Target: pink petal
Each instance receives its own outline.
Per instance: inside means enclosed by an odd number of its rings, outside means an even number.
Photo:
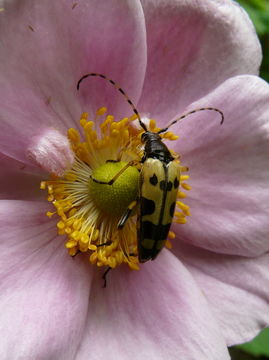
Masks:
[[[217,355],[218,360],[229,359],[226,347],[214,318],[208,307],[207,302],[190,275],[178,260],[169,251],[164,251],[156,261],[141,266],[141,272],[131,272],[127,269],[112,270],[108,277],[108,286],[104,290],[101,283],[95,282],[92,290],[88,322],[83,341],[77,355],[76,359],[81,360],[87,359],[96,360],[109,359],[113,360],[128,359],[154,359],[215,360]]]
[[[142,0],[146,22],[148,49],[148,63],[144,87],[138,108],[141,112],[150,113],[150,116],[157,119],[161,126],[192,102],[203,96],[229,77],[239,74],[257,74],[262,57],[260,45],[253,26],[245,12],[234,1],[222,0],[215,1],[209,0],[198,1],[194,0],[183,1],[179,0]]]
[[[73,165],[74,159],[74,154],[70,144],[68,138],[60,133],[59,131],[52,129],[46,129],[40,136],[33,138],[27,150],[28,156],[39,166],[46,171],[50,173],[56,174],[57,176],[61,176]]]
[[[56,238],[54,222],[48,221],[45,215],[47,204],[42,202],[18,201],[0,201],[0,210],[1,238],[0,244],[1,258],[1,278],[0,301],[2,310],[0,317],[0,334],[1,338],[0,359],[73,359],[74,355],[82,334],[88,306],[88,301],[91,279],[91,272],[88,264],[81,263],[79,259],[72,259],[68,256],[61,239]]]
[[[254,259],[235,256],[220,255],[185,244],[177,248],[176,253],[186,266],[193,276],[206,296],[211,307],[218,320],[228,345],[232,345],[249,341],[257,335],[262,328],[269,325],[269,310],[268,306],[269,298],[268,286],[269,280],[269,253]]]
[[[228,80],[207,96],[190,106],[189,110],[205,106],[214,106],[223,111],[225,118],[223,125],[219,125],[220,119],[219,114],[207,111],[200,112],[189,117],[171,129],[182,136],[175,146],[182,156],[183,164],[189,166],[190,179],[188,183],[193,186],[185,202],[190,206],[192,215],[186,225],[173,227],[178,237],[191,244],[217,252],[247,256],[256,256],[269,250],[269,169],[268,165],[269,143],[269,87],[267,83],[255,76],[240,76]]]
[[[130,107],[118,91],[101,79],[93,81],[98,90],[94,95],[90,80],[86,80],[79,93],[76,89],[76,85],[81,76],[89,72],[98,72],[108,74],[125,88],[134,100],[139,97],[144,77],[146,62],[146,47],[144,18],[141,5],[138,0],[80,1],[75,8],[73,0],[50,1],[18,0],[7,2],[0,18],[0,59],[1,63],[0,90],[1,105],[0,120],[1,125],[0,140],[0,151],[25,163],[29,162],[25,154],[25,149],[32,137],[37,136],[45,129],[53,127],[65,134],[70,126],[77,126],[82,111],[96,111],[99,106],[109,105],[108,99],[123,111],[131,113]]]
[[[33,168],[29,167],[22,163],[10,158],[0,154],[0,167],[1,171],[0,182],[0,199],[4,199],[29,200],[38,200],[46,198],[46,193],[41,191],[40,190],[40,182],[48,177],[47,175],[37,171]]]

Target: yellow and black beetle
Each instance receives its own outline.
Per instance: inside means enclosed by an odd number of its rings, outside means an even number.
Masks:
[[[212,110],[218,112],[221,116],[221,125],[224,120],[224,116],[222,112],[216,108],[212,107],[206,107],[193,110],[172,121],[167,127],[156,132],[149,131],[143,122],[136,108],[123,89],[112,80],[102,74],[94,73],[90,73],[81,77],[77,84],[77,90],[79,90],[80,84],[85,78],[92,76],[100,77],[108,81],[119,90],[128,102],[137,116],[140,125],[144,131],[140,139],[144,145],[144,154],[141,161],[142,165],[140,175],[140,188],[138,201],[131,204],[123,215],[119,222],[118,227],[122,228],[138,202],[140,204],[138,214],[138,252],[139,262],[145,262],[149,260],[154,260],[165,244],[171,225],[175,209],[178,190],[180,183],[180,167],[178,163],[167,147],[162,141],[160,134],[166,132],[170,126],[189,115],[199,111],[208,110]],[[95,179],[91,179],[99,183],[112,185],[128,166],[133,166],[135,162],[131,161],[117,174],[108,182],[101,182]]]

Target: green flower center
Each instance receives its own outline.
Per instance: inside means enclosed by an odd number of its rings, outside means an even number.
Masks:
[[[96,181],[104,182],[108,182],[124,168],[129,163],[122,161],[118,162],[108,162],[95,169],[92,173],[92,175],[89,181],[89,190],[91,194],[96,207],[109,216],[120,217],[125,211],[130,203],[134,201],[138,197],[139,185],[139,172],[137,168],[133,166],[127,167],[115,180],[112,184],[107,184],[99,183]]]

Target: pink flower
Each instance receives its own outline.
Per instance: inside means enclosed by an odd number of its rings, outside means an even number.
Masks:
[[[269,85],[256,76],[261,58],[261,50],[252,25],[241,8],[229,0],[153,0],[67,1],[10,0],[4,2],[0,15],[1,76],[0,139],[1,187],[0,218],[1,230],[0,359],[67,360],[142,359],[229,360],[226,346],[249,340],[269,323],[268,291],[269,271],[269,179],[268,169],[269,137]],[[82,75],[90,72],[104,73],[121,85],[142,114],[155,118],[160,128],[185,111],[206,106],[215,106],[225,113],[224,125],[220,126],[214,113],[202,112],[176,124],[172,129],[181,139],[172,144],[190,170],[192,190],[186,201],[191,208],[192,215],[186,225],[174,225],[173,230],[176,234],[172,251],[164,249],[156,260],[142,265],[140,271],[131,271],[123,266],[110,272],[108,288],[102,289],[101,273],[82,256],[72,260],[67,254],[61,237],[57,238],[54,217],[50,220],[44,215],[49,208],[45,194],[39,190],[40,181],[49,177],[44,169],[60,173],[73,162],[73,156],[64,137],[69,127],[78,128],[79,115],[84,111],[93,112],[104,104],[116,116],[130,116],[130,107],[113,87],[100,79],[86,80],[81,92],[77,93],[76,84]]]

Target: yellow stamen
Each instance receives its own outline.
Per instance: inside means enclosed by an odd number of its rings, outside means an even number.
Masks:
[[[191,190],[191,186],[190,185],[186,183],[182,183],[181,186],[186,190]]]
[[[96,111],[96,115],[100,116],[106,113],[107,112],[107,108],[106,107],[102,107]]]
[[[172,249],[172,244],[168,238],[165,243],[165,245],[168,249]]]
[[[186,194],[181,191],[179,191],[177,197],[180,198],[185,198],[186,196]]]

